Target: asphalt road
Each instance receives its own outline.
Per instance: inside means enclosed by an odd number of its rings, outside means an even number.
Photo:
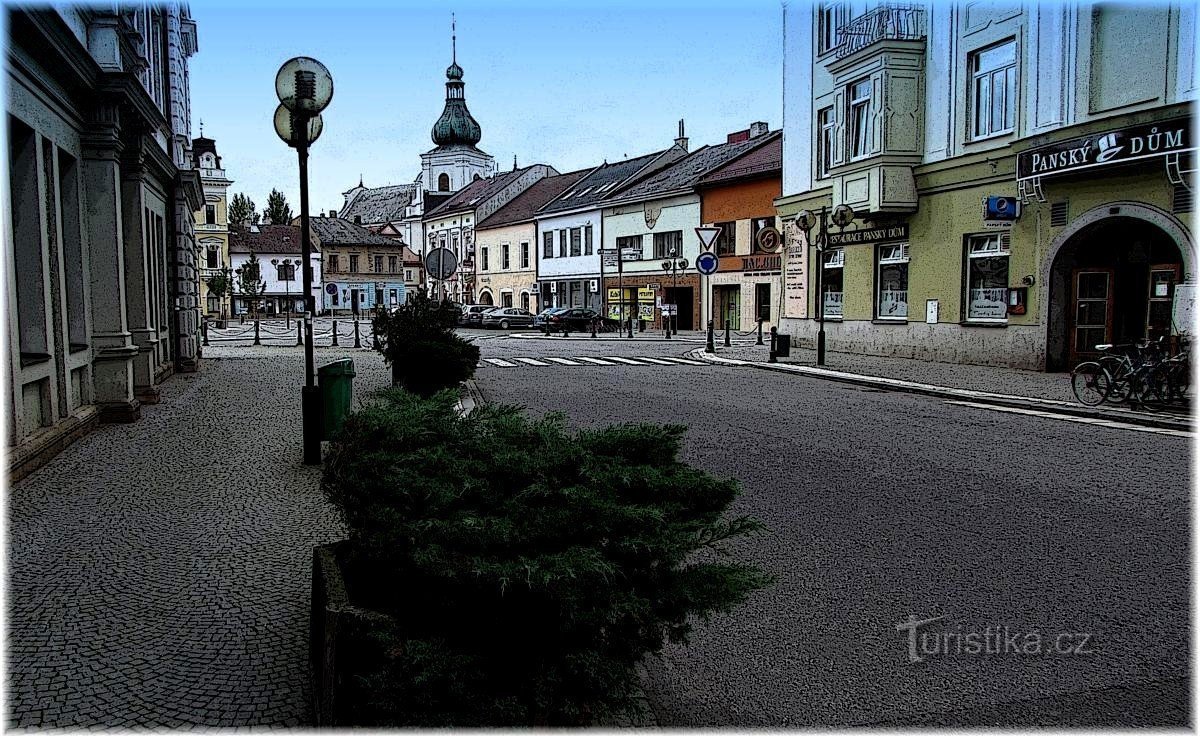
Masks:
[[[771,572],[778,581],[733,612],[699,624],[689,646],[671,645],[648,664],[650,698],[662,726],[856,726],[1189,725],[1190,438],[1138,429],[1119,429],[948,403],[935,398],[874,390],[751,369],[660,364],[635,358],[681,357],[695,342],[520,339],[473,331],[485,357],[476,380],[486,400],[522,404],[535,413],[560,410],[579,427],[636,420],[683,423],[690,428],[684,457],[714,474],[739,479],[745,489],[734,510],[763,519],[770,532],[737,544],[735,552]],[[588,365],[574,357],[630,357],[638,364]],[[919,629],[898,624],[941,618]]]

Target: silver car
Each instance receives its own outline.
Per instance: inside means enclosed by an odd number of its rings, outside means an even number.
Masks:
[[[531,312],[522,308],[512,307],[499,307],[482,314],[482,326],[486,328],[497,328],[504,330],[514,327],[532,327],[534,318]]]

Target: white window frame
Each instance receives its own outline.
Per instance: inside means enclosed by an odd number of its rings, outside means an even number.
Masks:
[[[839,28],[847,22],[848,9],[844,3],[822,3],[817,6],[817,49],[818,57],[834,50],[840,45]]]
[[[528,269],[530,265],[530,246],[529,242],[521,242],[520,245],[521,249],[520,264],[521,264],[520,269]]]
[[[907,321],[909,316],[907,293],[909,291],[910,275],[908,271],[909,257],[909,243],[901,243],[879,244],[876,248],[875,287],[875,319],[886,321]],[[892,265],[905,265],[905,313],[901,315],[895,314],[883,315],[881,310],[882,304],[882,282],[881,275],[882,267]]]
[[[968,59],[968,68],[970,75],[970,88],[967,95],[969,104],[969,139],[974,141],[1012,133],[1016,126],[1018,88],[1017,69],[1017,49],[1015,37],[970,52]],[[980,62],[984,55],[1010,45],[1012,52],[1012,61],[993,68],[979,69]],[[997,127],[994,118],[996,79],[1004,81],[1001,90],[1002,120]],[[981,112],[984,117],[981,122]]]
[[[501,271],[510,269],[510,244],[501,244]]]
[[[850,83],[847,87],[849,150],[851,162],[872,156],[871,138],[873,91],[873,81],[870,77]],[[866,89],[865,95],[856,96],[857,92]]]
[[[971,315],[972,293],[972,262],[977,259],[1003,257],[1010,260],[1008,268],[1011,268],[1011,248],[1009,234],[1001,233],[967,235],[966,271],[964,283],[964,306],[966,315],[965,322],[976,323],[1007,324],[1007,305],[1008,291],[1007,284],[1003,289],[1004,293],[1002,301],[1005,306],[1005,315],[1001,317],[976,317]]]
[[[831,169],[837,165],[836,157],[836,124],[835,109],[832,105],[817,111],[817,149],[818,153],[817,160],[817,178],[823,178],[827,177]]]

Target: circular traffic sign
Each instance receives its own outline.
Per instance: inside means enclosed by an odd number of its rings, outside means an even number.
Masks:
[[[447,248],[435,248],[428,253],[425,263],[427,272],[431,278],[441,280],[448,279],[458,270],[458,261],[453,251]]]
[[[326,285],[325,289],[328,294],[332,295],[336,295],[338,289],[336,284],[331,283]]]
[[[703,252],[696,258],[696,268],[701,274],[710,275],[716,272],[718,267],[719,261],[716,255],[710,252]]]

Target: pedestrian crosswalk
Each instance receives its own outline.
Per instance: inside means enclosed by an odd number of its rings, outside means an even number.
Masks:
[[[502,368],[535,367],[547,367],[564,366],[569,367],[602,366],[610,367],[617,366],[704,366],[704,362],[678,357],[621,357],[615,356],[597,357],[583,356],[561,357],[542,357],[483,358],[478,366],[490,366]]]

